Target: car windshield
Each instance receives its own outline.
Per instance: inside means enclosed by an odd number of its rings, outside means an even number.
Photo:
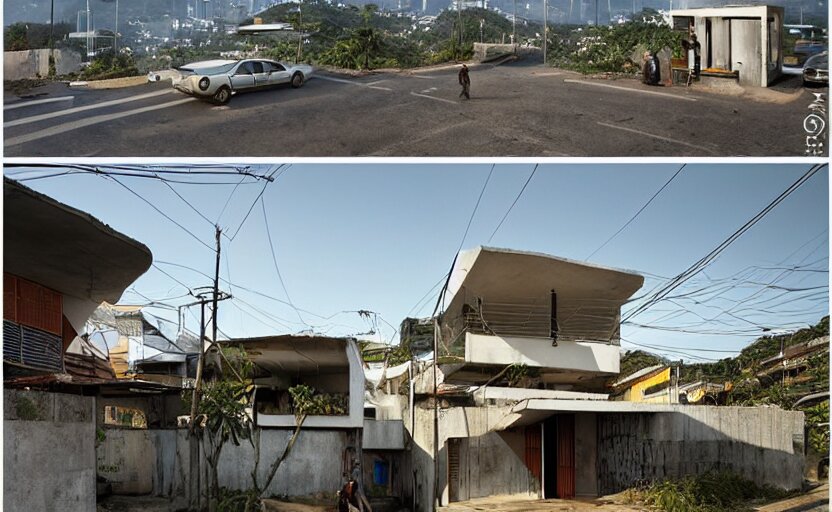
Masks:
[[[812,57],[806,61],[806,66],[820,67],[824,68],[828,66],[828,54],[823,54]]]
[[[212,66],[200,66],[196,64],[185,66],[180,68],[180,72],[183,72],[193,74],[212,75],[226,73],[230,71],[236,64],[236,62]]]

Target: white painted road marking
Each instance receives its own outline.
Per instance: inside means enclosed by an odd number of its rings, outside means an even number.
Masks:
[[[197,98],[190,97],[165,103],[143,107],[132,110],[110,114],[106,114],[70,122],[20,136],[9,138],[4,141],[4,146],[13,146],[53,136],[73,130],[109,121],[129,116],[176,106],[193,101],[197,101]]]
[[[4,128],[16,126],[44,120],[90,110],[141,100],[174,92],[173,88],[119,99],[57,111],[45,114],[28,117],[15,120],[4,123]]]
[[[569,83],[573,83],[593,86],[598,87],[603,87],[626,91],[631,92],[647,94],[694,102],[698,100],[683,96],[679,96],[674,94],[658,92],[659,91],[650,91],[612,85],[581,80],[565,79],[564,82]]]
[[[15,103],[4,105],[4,110],[8,110],[20,108],[42,104],[64,101],[70,101],[74,99],[74,96],[65,96],[59,97],[48,98],[37,100]]]
[[[439,98],[423,94],[420,94],[415,92],[411,92],[410,95],[426,98],[453,104],[458,104],[458,102],[441,98]]]
[[[379,83],[386,81],[386,79],[373,82],[369,83],[363,83],[350,80],[343,79],[331,77],[321,76],[317,76],[317,78],[334,82],[350,84],[351,85],[373,89],[380,90],[388,91],[392,91],[392,89],[384,87],[377,86],[373,85]]]
[[[700,146],[695,145],[682,141],[670,138],[655,135],[635,129],[623,127],[601,122],[597,122],[597,124],[610,128],[621,130],[653,138],[678,145],[682,145],[712,154],[717,154],[717,152],[713,150]]]

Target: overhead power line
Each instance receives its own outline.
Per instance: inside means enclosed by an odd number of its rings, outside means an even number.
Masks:
[[[504,222],[522,195],[526,188],[529,183],[535,174],[539,164],[536,164],[523,186],[520,190],[516,197],[511,205],[505,213],[499,223],[490,236],[488,240],[489,244],[493,238]]]
[[[828,164],[818,164],[813,166],[797,180],[759,212],[711,251],[652,294],[647,300],[633,310],[629,311],[622,320],[623,323],[642,313],[661,301],[675,289],[703,270],[711,263],[728,247],[775,208],[779,204],[813,176],[817,172]]]
[[[585,262],[602,249],[617,236],[639,216],[652,202],[682,171],[687,164],[683,164],[653,195],[636,213],[611,236],[590,254],[585,258]]]

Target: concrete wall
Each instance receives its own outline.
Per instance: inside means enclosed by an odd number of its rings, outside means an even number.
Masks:
[[[402,420],[388,420],[384,421],[372,420],[364,420],[364,425],[362,439],[363,449],[394,450],[403,450],[405,446],[404,443],[404,426]]]
[[[598,496],[597,451],[597,421],[596,414],[590,413],[577,413],[575,417],[575,456],[576,468],[575,481],[576,485],[575,490],[577,496]],[[553,470],[557,468],[549,468]]]
[[[525,439],[523,428],[511,431],[495,432],[480,436],[462,439],[460,449],[459,487],[461,500],[498,495],[518,495],[524,498],[540,498],[541,482],[531,474],[524,462]]]
[[[759,86],[767,77],[761,76],[761,70],[765,68],[765,57],[762,53],[761,44],[761,23],[757,20],[731,20],[731,69],[739,71],[739,81],[741,85]]]
[[[598,455],[599,493],[604,494],[619,492],[639,480],[653,480],[699,474],[709,471],[728,470],[739,474],[760,484],[767,484],[787,489],[799,488],[802,484],[804,460],[803,451],[803,413],[772,408],[756,408],[689,406],[680,406],[677,412],[635,413],[598,413]]]
[[[98,475],[106,480],[111,486],[113,494],[122,495],[151,495],[169,497],[183,502],[187,496],[188,457],[186,431],[173,429],[131,429],[111,428],[105,430],[105,440],[96,448],[97,467]]]
[[[115,494],[150,494],[169,498],[176,504],[186,503],[191,475],[189,456],[189,442],[186,429],[106,429],[106,439],[97,449],[99,474],[111,483]],[[266,496],[276,495],[326,497],[333,497],[343,484],[345,451],[356,448],[346,430],[303,430],[291,453],[281,466],[267,491]],[[240,445],[226,444],[222,451],[218,470],[220,486],[236,489],[251,489],[251,472],[254,467],[254,449],[248,441],[242,440]],[[258,475],[260,486],[265,482],[271,463],[281,455],[293,431],[281,429],[263,429],[260,434],[261,457]],[[210,481],[207,463],[201,454],[200,487],[204,493]],[[93,459],[91,482],[92,486],[92,511],[95,503],[95,468]],[[90,444],[90,459],[95,450]],[[94,429],[89,439],[94,439]],[[30,510],[42,510],[36,506]]]
[[[7,510],[96,512],[95,420],[95,399],[91,397],[31,391],[4,390],[3,454],[4,462],[3,508]]]
[[[465,361],[469,363],[503,365],[517,363],[539,368],[546,368],[615,374],[619,373],[620,360],[619,347],[612,344],[564,341],[553,347],[549,338],[528,338],[491,336],[466,333]]]
[[[3,60],[4,70],[4,80],[16,80],[30,78],[46,77],[49,73],[49,49],[44,49],[33,50],[5,52]],[[64,49],[54,51],[57,75],[79,72],[81,68],[81,56],[76,52]]]

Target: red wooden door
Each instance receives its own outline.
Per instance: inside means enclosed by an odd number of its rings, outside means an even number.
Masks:
[[[541,428],[540,424],[536,424],[525,427],[525,464],[533,476],[540,482],[542,478],[541,432]]]
[[[563,499],[570,499],[575,497],[575,426],[574,415],[557,415],[557,497]]]

